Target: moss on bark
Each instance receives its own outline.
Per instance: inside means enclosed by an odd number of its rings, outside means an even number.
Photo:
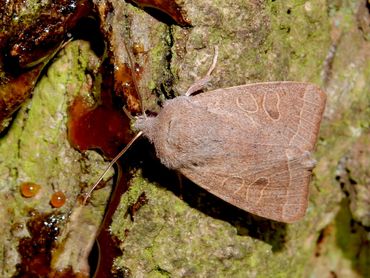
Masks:
[[[157,101],[167,94],[184,92],[197,79],[204,76],[212,59],[214,45],[218,45],[220,50],[217,66],[207,90],[254,82],[277,80],[292,80],[313,82],[323,87],[329,97],[315,156],[318,162],[310,188],[310,201],[306,216],[301,222],[287,225],[258,218],[221,201],[192,183],[185,180],[181,199],[176,192],[176,181],[168,171],[154,163],[143,162],[144,170],[136,169],[129,191],[123,195],[111,227],[112,233],[119,238],[123,255],[116,259],[115,265],[130,277],[142,277],[320,277],[334,273],[338,276],[365,277],[370,261],[369,249],[360,246],[369,245],[368,218],[364,212],[369,211],[369,172],[369,160],[360,154],[368,145],[370,110],[370,50],[369,35],[364,27],[363,1],[326,1],[322,0],[300,1],[186,1],[181,2],[192,23],[191,27],[168,26],[147,14],[130,6],[128,16],[120,5],[118,13],[109,14],[116,30],[111,43],[118,63],[127,62],[118,50],[125,27],[129,28],[135,42],[141,42],[149,52],[146,61],[142,65],[147,65],[142,83],[145,108],[155,111]],[[49,196],[56,187],[66,192],[70,202],[61,212],[77,213],[74,201],[82,183],[91,184],[103,167],[103,159],[89,151],[87,160],[66,144],[65,112],[68,102],[67,91],[75,94],[91,90],[86,69],[93,72],[99,63],[84,42],[73,42],[55,61],[35,89],[33,99],[22,108],[8,133],[0,140],[0,194],[1,202],[0,211],[4,232],[0,239],[4,244],[0,259],[3,276],[12,274],[20,256],[16,253],[17,240],[28,233],[24,227],[14,234],[14,223],[26,223],[28,208],[50,213]],[[71,224],[97,228],[109,189],[101,189],[94,192],[96,208],[82,218],[68,222],[61,239],[67,238]],[[41,193],[36,199],[23,199],[17,187],[21,181],[33,181],[43,186]],[[144,191],[148,201],[131,216],[126,212]],[[127,17],[134,17],[129,26],[125,26]],[[141,144],[150,152],[154,151],[148,145]]]

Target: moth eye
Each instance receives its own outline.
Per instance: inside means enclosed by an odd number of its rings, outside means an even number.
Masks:
[[[66,201],[66,197],[64,193],[60,191],[56,191],[51,197],[50,204],[55,208],[59,208],[64,205]]]
[[[22,183],[20,189],[21,195],[26,198],[30,198],[35,196],[39,191],[41,187],[40,185],[30,182],[24,182],[26,183]]]

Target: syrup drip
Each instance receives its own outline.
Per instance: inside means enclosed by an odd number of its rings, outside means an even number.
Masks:
[[[26,198],[30,198],[36,196],[39,191],[41,187],[40,185],[30,182],[25,182],[21,184],[20,189],[21,195]]]
[[[50,203],[54,208],[58,208],[62,207],[65,203],[66,201],[66,197],[64,193],[60,191],[58,191],[53,194],[52,194],[51,198]]]

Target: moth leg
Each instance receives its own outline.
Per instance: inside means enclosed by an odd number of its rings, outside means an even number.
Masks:
[[[179,197],[182,201],[183,199],[183,176],[179,173],[181,172],[177,172],[177,175],[179,183]]]
[[[123,106],[122,109],[125,114],[131,121],[135,120],[135,117],[129,112],[125,106]]]
[[[215,46],[214,49],[214,55],[212,63],[206,75],[206,76],[201,79],[196,81],[195,83],[191,85],[185,94],[185,96],[189,96],[195,92],[199,91],[200,90],[209,82],[211,78],[211,74],[215,67],[217,62],[218,54],[218,46]]]

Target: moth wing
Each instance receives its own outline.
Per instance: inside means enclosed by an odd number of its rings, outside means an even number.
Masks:
[[[248,156],[244,158],[241,154],[231,162],[224,160],[224,164],[228,166],[222,164],[222,158],[218,159],[208,160],[206,164],[193,165],[189,167],[178,169],[182,174],[203,188],[222,199],[244,210],[266,218],[282,222],[294,222],[304,216],[307,207],[308,189],[313,164],[308,152],[300,157],[288,158],[288,154],[281,148],[276,148],[271,152],[276,155],[277,159],[272,159],[264,152],[258,153],[259,159],[265,158],[265,161],[255,165],[255,161]],[[239,149],[242,153],[243,148]],[[250,149],[251,145],[246,148]]]
[[[326,95],[315,85],[309,83],[295,82],[268,82],[264,83],[257,83],[216,90],[197,95],[192,98],[193,102],[198,105],[213,115],[215,119],[220,116],[225,118],[228,124],[251,135],[245,139],[252,143],[258,143],[268,145],[293,146],[298,148],[303,151],[307,151],[311,152],[314,148],[316,142],[322,116],[325,107]]]
[[[242,209],[263,217],[283,222],[294,222],[304,216],[308,201],[308,186],[312,170],[315,164],[310,155],[317,139],[321,119],[325,105],[326,96],[319,88],[311,84],[294,82],[273,82],[247,85],[217,90],[194,96],[192,100],[196,106],[202,107],[217,121],[226,121],[222,124],[216,123],[216,129],[225,127],[225,131],[218,131],[218,135],[208,140],[202,148],[212,148],[210,141],[217,139],[224,143],[222,152],[215,152],[210,155],[202,155],[196,159],[196,163],[186,164],[178,170],[195,183],[224,200]],[[212,134],[216,131],[207,131]]]

